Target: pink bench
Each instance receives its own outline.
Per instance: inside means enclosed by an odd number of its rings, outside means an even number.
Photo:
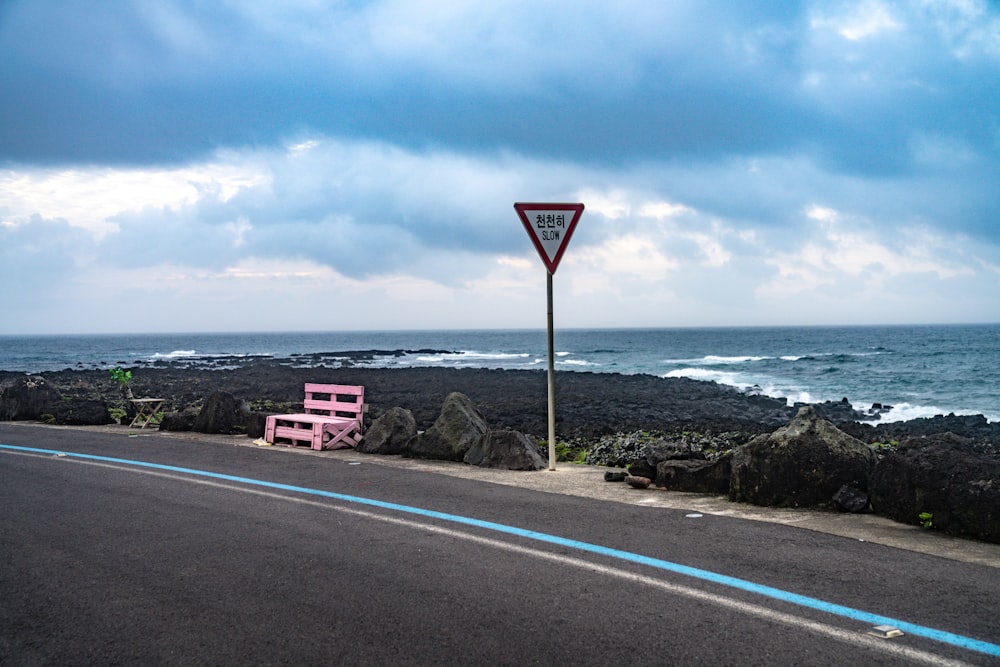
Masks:
[[[364,416],[366,409],[364,402],[364,387],[359,386],[306,383],[305,389],[304,413],[268,416],[266,422],[264,440],[272,444],[293,446],[306,445],[315,450],[348,448],[356,446],[362,437]]]

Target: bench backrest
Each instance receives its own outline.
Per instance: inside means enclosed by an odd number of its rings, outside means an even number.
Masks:
[[[333,417],[341,417],[355,419],[362,427],[365,409],[363,386],[306,383],[304,407],[307,414],[322,414]]]

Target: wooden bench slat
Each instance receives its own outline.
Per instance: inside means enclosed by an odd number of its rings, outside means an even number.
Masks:
[[[340,402],[332,402],[312,400],[308,399],[304,401],[304,407],[307,414],[312,410],[326,412],[344,412],[353,415],[360,414],[362,406],[359,404]]]

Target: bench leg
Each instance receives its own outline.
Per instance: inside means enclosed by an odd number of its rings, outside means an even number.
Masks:
[[[354,448],[360,439],[358,436],[359,427],[355,422],[345,426],[339,425],[327,425],[324,430],[331,436],[330,440],[323,444],[326,449],[337,449],[347,447]]]

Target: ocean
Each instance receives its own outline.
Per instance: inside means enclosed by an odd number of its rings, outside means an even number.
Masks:
[[[847,398],[857,409],[867,409],[874,403],[894,406],[881,420],[897,421],[943,414],[983,414],[991,421],[1000,421],[1000,325],[613,329],[555,329],[557,383],[559,372],[638,373],[712,381],[796,402],[819,402]],[[383,368],[431,366],[545,370],[547,351],[545,330],[455,331],[408,331],[187,334],[0,336],[0,370],[36,373],[64,369],[142,368],[167,363],[194,368],[232,368],[261,359],[297,366],[335,366],[346,364]],[[370,351],[363,356],[344,352]]]

